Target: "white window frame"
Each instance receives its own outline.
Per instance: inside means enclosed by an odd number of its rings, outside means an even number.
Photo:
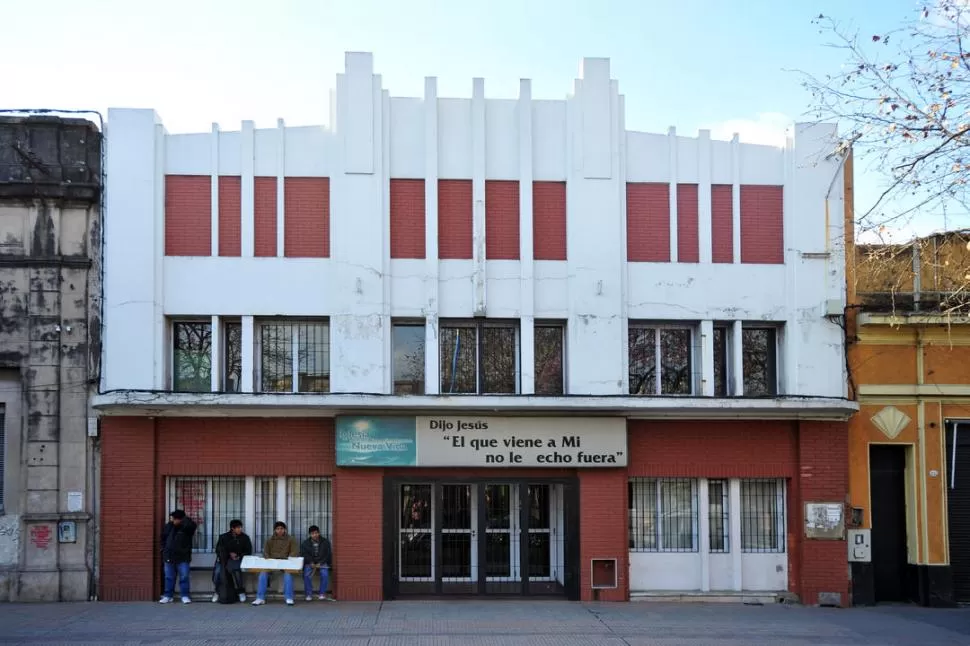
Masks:
[[[191,392],[176,390],[176,367],[175,362],[176,342],[175,327],[179,324],[203,324],[209,326],[210,340],[210,379],[210,387],[205,392],[211,391],[211,380],[213,371],[217,369],[212,363],[212,342],[213,338],[212,321],[212,317],[198,316],[180,316],[169,318],[167,323],[166,330],[168,337],[167,367],[168,377],[167,381],[172,392]]]
[[[710,554],[727,554],[731,553],[731,523],[732,519],[731,496],[731,479],[727,478],[711,478],[707,480],[708,506],[707,514],[709,531],[708,550]],[[710,538],[714,533],[711,512],[711,503],[713,499],[710,486],[712,482],[717,482],[722,484],[723,488],[722,498],[723,508],[723,524],[720,534],[724,547],[723,549],[714,549],[710,542]]]
[[[787,553],[787,523],[789,511],[787,507],[787,481],[782,478],[740,478],[740,490],[739,503],[741,507],[738,511],[741,520],[740,543],[740,549],[743,554],[774,554]],[[745,483],[753,483],[764,483],[771,482],[775,484],[774,502],[775,506],[774,510],[775,544],[769,548],[751,548],[745,546],[745,511],[744,507],[745,497],[743,493]]]
[[[740,382],[744,386],[744,332],[748,330],[766,330],[772,332],[773,342],[769,347],[769,351],[773,354],[770,368],[774,374],[774,392],[759,396],[776,397],[782,394],[782,365],[781,355],[783,328],[780,324],[750,322],[752,323],[742,323],[741,330],[741,339],[738,345],[742,354],[740,365],[742,371]],[[756,396],[745,392],[743,395]]]
[[[535,350],[535,328],[558,328],[561,336],[561,355],[560,359],[561,365],[561,375],[562,395],[568,394],[567,373],[567,322],[560,320],[548,320],[542,319],[534,322],[533,327],[533,362],[535,362],[535,355],[537,354]],[[536,366],[533,364],[533,375],[536,375]]]
[[[299,336],[296,332],[297,327],[301,325],[322,325],[326,327],[327,354],[327,375],[329,379],[332,375],[332,327],[328,318],[301,318],[295,319],[291,318],[271,319],[257,319],[254,326],[255,366],[256,392],[277,393],[282,393],[287,391],[262,391],[263,362],[262,345],[262,327],[272,325],[286,325],[291,327],[291,364],[289,373],[291,378],[291,393],[299,393],[299,340]]]
[[[405,396],[405,394],[396,394],[396,348],[394,342],[394,330],[399,327],[420,328],[426,335],[427,331],[427,323],[425,319],[405,318],[396,318],[391,321],[391,354],[389,359],[391,387],[391,393],[397,396]],[[424,384],[424,392],[413,394],[417,395],[423,395],[428,392],[427,371],[426,361],[427,357],[427,342],[425,338],[424,357],[425,361],[421,366],[421,379]]]
[[[654,378],[654,388],[652,393],[647,393],[638,396],[686,397],[695,395],[697,390],[696,380],[697,352],[696,344],[698,335],[696,325],[663,322],[638,321],[629,323],[629,330],[654,330],[655,373]],[[663,356],[661,352],[662,345],[661,340],[662,330],[687,330],[691,336],[688,344],[689,352],[689,366],[688,364],[690,389],[689,393],[662,393]],[[628,333],[627,342],[628,363],[631,350]]]
[[[500,396],[521,393],[521,326],[519,321],[511,319],[485,319],[481,321],[473,319],[441,319],[438,326],[439,330],[439,389],[441,394],[487,396]],[[476,390],[472,393],[446,393],[444,388],[441,388],[442,372],[440,365],[442,355],[441,348],[443,341],[443,328],[453,329],[460,328],[468,328],[476,330],[475,358]],[[481,353],[482,341],[480,337],[482,331],[487,328],[512,329],[514,333],[514,393],[482,393],[482,360]]]

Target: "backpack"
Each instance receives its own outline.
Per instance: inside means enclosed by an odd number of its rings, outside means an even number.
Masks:
[[[223,569],[219,582],[217,590],[219,604],[233,604],[238,602],[238,594],[233,577],[226,569]]]

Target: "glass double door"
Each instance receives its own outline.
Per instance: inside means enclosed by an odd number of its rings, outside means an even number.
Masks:
[[[482,482],[478,483],[400,483],[397,488],[398,511],[396,557],[398,591],[431,594],[466,593],[523,593],[525,583],[531,593],[556,593],[562,591],[564,562],[562,485],[551,483]]]

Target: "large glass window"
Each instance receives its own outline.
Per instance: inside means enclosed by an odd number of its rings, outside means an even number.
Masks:
[[[172,326],[173,353],[172,358],[172,390],[179,392],[212,392],[211,373],[212,348],[211,343],[211,321],[173,321]]]
[[[330,331],[328,322],[264,321],[259,323],[259,350],[260,392],[330,392]]]
[[[402,322],[393,324],[393,340],[392,345],[393,363],[394,395],[425,394],[425,325],[421,323],[406,323]]]
[[[440,368],[441,378],[440,393],[445,394],[514,394],[518,391],[519,341],[517,324],[508,322],[488,321],[463,322],[442,321],[440,325]]]
[[[628,331],[629,354],[629,394],[646,395],[690,395],[693,391],[692,358],[692,329],[685,327],[654,327],[636,324],[631,324]]]

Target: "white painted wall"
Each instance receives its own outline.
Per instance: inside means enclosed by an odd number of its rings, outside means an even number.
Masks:
[[[523,80],[519,99],[484,99],[484,82],[469,83],[469,98],[438,98],[435,78],[427,79],[423,98],[390,98],[368,54],[352,53],[336,82],[333,129],[314,127],[224,130],[168,136],[152,110],[110,109],[107,130],[107,204],[105,232],[105,357],[102,386],[107,389],[165,389],[167,352],[163,321],[169,315],[326,315],[332,318],[332,391],[388,393],[391,317],[470,317],[481,303],[488,317],[523,318],[523,328],[540,318],[568,319],[567,383],[572,394],[626,394],[627,321],[633,319],[776,321],[787,324],[782,350],[782,393],[841,398],[845,393],[842,329],[824,317],[826,301],[844,302],[841,172],[839,160],[825,158],[836,133],[831,125],[797,124],[785,148],[712,141],[706,131],[694,137],[626,131],[623,99],[606,59],[586,59],[571,94],[562,101],[533,100],[529,82]],[[331,259],[164,257],[164,174],[214,174],[253,176],[327,176],[331,178]],[[436,260],[436,179],[472,179],[477,196],[486,179],[521,180],[523,239],[531,235],[531,181],[567,181],[568,261],[514,261]],[[699,183],[702,263],[626,263],[625,185],[629,181]],[[710,184],[731,183],[785,185],[785,265],[710,264]],[[389,178],[426,178],[428,260],[389,260]],[[476,205],[477,248],[483,248],[482,204]],[[436,326],[430,326],[428,343],[436,343]]]

